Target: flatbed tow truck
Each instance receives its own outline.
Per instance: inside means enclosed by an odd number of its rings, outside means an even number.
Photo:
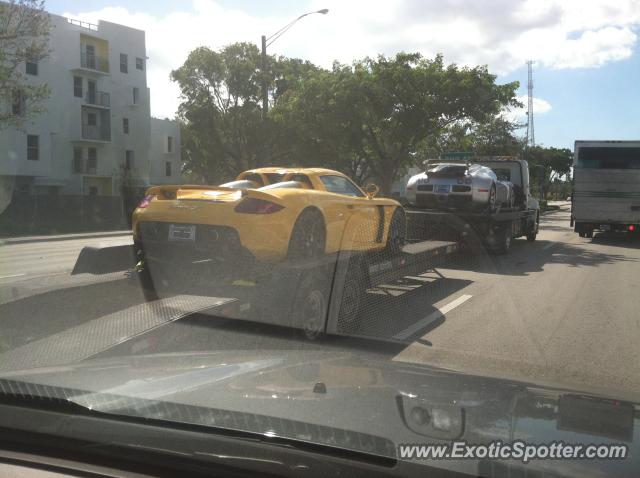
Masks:
[[[520,198],[512,208],[499,208],[492,212],[467,212],[448,210],[406,209],[407,227],[406,244],[398,251],[340,252],[309,261],[272,264],[253,264],[245,269],[237,264],[231,264],[232,275],[220,274],[221,266],[215,262],[201,261],[184,271],[173,269],[171,274],[162,273],[155,277],[153,266],[144,269],[142,283],[149,289],[151,298],[161,298],[183,293],[235,299],[211,314],[231,318],[239,318],[300,329],[311,340],[325,334],[369,336],[361,308],[365,296],[386,283],[390,288],[403,289],[392,284],[407,277],[419,281],[427,274],[438,274],[436,268],[446,262],[451,255],[466,250],[476,253],[496,252],[507,253],[513,238],[524,236],[530,241],[535,240],[538,231],[539,213],[536,200],[530,199],[528,185],[528,166],[524,160],[494,160],[485,162],[490,166],[497,163],[501,168],[512,168],[512,178],[521,188]],[[168,277],[172,277],[171,284],[163,283]]]

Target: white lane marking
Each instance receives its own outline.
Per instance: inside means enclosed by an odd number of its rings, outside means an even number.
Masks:
[[[11,278],[24,276],[27,274],[23,273],[19,273],[21,274],[17,274],[2,276],[0,276],[0,279]]]
[[[543,247],[543,250],[546,250],[558,244],[555,242],[549,242],[551,243],[547,244]]]
[[[427,316],[394,336],[392,337],[397,340],[404,340],[411,336],[428,325],[435,320],[444,316],[444,315],[462,304],[472,298],[472,295],[463,295],[453,301],[439,308]]]

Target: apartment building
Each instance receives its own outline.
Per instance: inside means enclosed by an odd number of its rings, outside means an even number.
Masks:
[[[170,176],[159,174],[157,179],[179,181],[179,136],[176,124],[168,121],[157,131],[164,137],[152,139],[152,121],[150,115],[150,92],[147,86],[145,32],[102,20],[96,25],[51,15],[50,45],[51,55],[45,62],[24,64],[27,81],[37,84],[46,83],[52,91],[44,112],[26,125],[25,131],[7,130],[0,132],[0,154],[7,155],[6,160],[0,162],[0,176],[14,177],[14,191],[19,193],[110,196],[120,195],[123,182],[143,189],[159,171],[169,172]],[[150,154],[151,145],[160,142],[167,144],[171,136],[170,150],[157,157]]]

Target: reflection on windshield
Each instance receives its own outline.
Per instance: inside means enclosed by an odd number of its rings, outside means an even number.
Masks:
[[[141,5],[135,15],[115,0],[100,11],[61,11],[59,4],[18,0],[0,4],[0,152],[0,407],[11,406],[12,413],[0,414],[0,428],[18,431],[20,410],[71,412],[89,418],[137,417],[168,430],[151,448],[197,459],[184,440],[169,439],[169,421],[195,425],[193,432],[227,429],[251,434],[252,443],[305,454],[298,444],[317,445],[315,457],[346,451],[340,459],[405,474],[400,444],[551,442],[624,446],[633,451],[626,459],[534,459],[532,465],[476,455],[473,460],[412,460],[475,475],[498,476],[555,471],[560,476],[632,476],[639,467],[637,416],[640,393],[638,333],[640,238],[640,143],[629,112],[637,101],[635,36],[640,20],[628,4],[549,4],[534,12],[508,4],[482,12],[466,0],[457,5],[393,2],[363,10],[343,5],[315,10],[217,5],[214,16],[202,1],[182,7]],[[63,421],[45,429],[53,435],[85,432]],[[99,426],[91,437],[67,437],[102,445]],[[588,71],[576,84],[572,70]],[[444,34],[462,30],[474,36]]]

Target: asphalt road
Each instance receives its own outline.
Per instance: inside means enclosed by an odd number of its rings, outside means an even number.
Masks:
[[[559,211],[543,216],[538,240],[533,243],[518,238],[507,256],[460,256],[441,267],[391,284],[377,284],[369,290],[362,311],[362,325],[353,333],[360,337],[332,337],[320,342],[308,342],[292,329],[230,319],[221,319],[202,314],[172,322],[119,345],[105,353],[123,353],[225,350],[265,350],[346,349],[383,360],[424,363],[467,372],[594,390],[610,395],[640,396],[640,349],[637,345],[640,331],[638,308],[640,239],[613,235],[597,235],[593,240],[580,238],[569,228],[567,203]],[[39,243],[0,247],[2,270],[0,281],[0,352],[9,352],[120,311],[137,311],[145,301],[137,281],[119,273],[101,276],[70,277],[73,257],[87,240],[65,244]],[[115,244],[127,239],[106,239]],[[30,290],[24,284],[36,284]]]
[[[132,243],[131,233],[124,233],[116,236],[102,237],[85,237],[60,240],[51,240],[34,238],[28,241],[10,239],[0,245],[0,304],[15,300],[46,291],[108,280],[116,278],[122,278],[122,274],[103,276],[93,276],[86,274],[79,276],[70,276],[82,247],[87,246],[116,246]]]

